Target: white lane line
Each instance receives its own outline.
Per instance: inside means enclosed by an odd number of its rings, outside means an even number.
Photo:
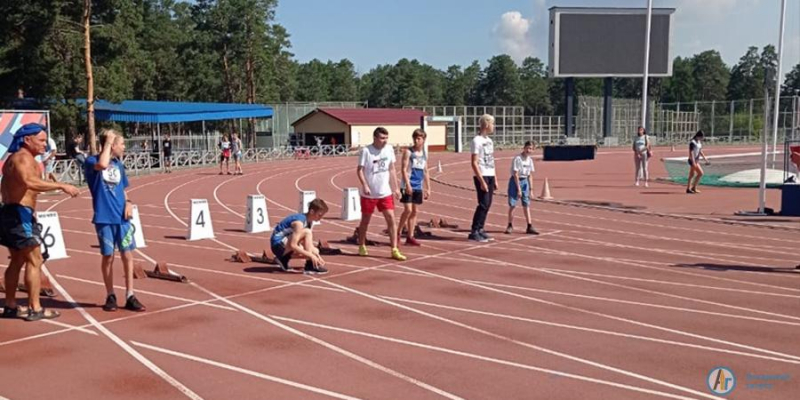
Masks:
[[[526,370],[539,372],[582,381],[643,393],[670,398],[681,399],[695,399],[692,397],[687,397],[659,391],[589,377],[541,367],[500,359],[422,343],[365,332],[305,321],[296,319],[277,316],[271,316],[279,320],[297,324],[370,338],[419,348],[463,357]],[[709,397],[715,399],[717,397]]]
[[[101,324],[73,299],[71,295],[69,294],[43,265],[42,270],[47,276],[56,290],[61,293],[64,298],[97,330],[108,338],[127,353],[180,392],[185,396],[194,400],[202,400],[202,398],[182,383],[174,378],[155,364],[141,354],[117,336],[107,328]]]
[[[316,387],[250,370],[216,361],[180,352],[138,342],[132,340],[133,345],[153,351],[208,365],[254,377],[264,380],[285,385],[291,387],[334,398],[349,400],[354,400],[358,398]]]
[[[205,303],[198,301],[185,298],[148,291],[140,289],[136,289],[136,292],[158,297],[164,298],[191,304],[211,307],[235,312],[236,310],[230,307],[211,303]],[[99,286],[104,286],[104,283],[84,279],[60,274],[57,277],[78,282]],[[125,290],[124,286],[115,285],[114,288]]]
[[[337,346],[293,328],[274,319],[222,297],[195,283],[190,284],[205,292],[209,295],[238,309],[272,325],[301,337],[358,362],[385,373],[399,379],[446,398],[453,399],[461,399],[461,397],[420,381],[387,367]]]
[[[745,316],[734,314],[721,313],[717,311],[709,311],[680,307],[669,306],[658,304],[624,300],[612,298],[584,295],[573,293],[554,291],[539,289],[523,286],[518,286],[492,282],[473,280],[467,280],[467,282],[483,285],[541,293],[570,297],[632,305],[670,310],[674,311],[703,314],[712,316],[746,320],[800,327],[800,323],[778,320]]]
[[[427,274],[464,285],[475,287],[494,292],[514,297],[569,310],[636,325],[681,335],[746,349],[765,353],[780,357],[800,360],[800,357],[757,347],[705,336],[688,332],[630,319],[562,304],[538,298],[474,283],[426,271],[408,267],[404,265],[397,266],[411,271]]]
[[[800,321],[800,317],[772,312],[762,310],[706,300],[653,290],[641,288],[573,275],[570,273],[565,273],[558,270],[538,267],[532,267],[520,264],[504,261],[490,260],[498,265],[503,265],[521,269],[537,271],[562,277],[577,280],[590,282],[602,285],[616,287],[649,294],[655,294],[671,298],[718,307],[748,312],[782,318]],[[491,259],[469,254],[463,254],[464,256],[486,261]]]
[[[649,383],[692,394],[698,396],[713,399],[718,399],[716,397],[685,387],[665,381],[601,363],[564,353],[525,342],[469,325],[392,301],[370,294],[333,282],[326,280],[324,283],[363,297],[433,319],[493,338],[565,359],[629,377],[641,380]],[[403,268],[414,269],[409,267],[399,266]]]
[[[707,351],[755,358],[791,364],[800,364],[800,360],[793,360],[731,350],[705,346],[686,342],[682,342],[652,337],[605,330],[581,326],[558,323],[542,320],[484,311],[466,308],[445,305],[441,304],[389,296],[379,296],[386,299],[400,302],[420,305],[437,308],[474,314],[509,320],[567,329],[595,333],[644,341],[703,350]]]

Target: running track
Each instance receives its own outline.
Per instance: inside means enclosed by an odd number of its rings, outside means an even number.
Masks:
[[[356,223],[339,221],[341,188],[356,186],[354,158],[334,158],[309,161],[285,161],[248,165],[243,177],[217,176],[216,169],[194,170],[132,179],[129,198],[138,203],[148,246],[135,254],[148,267],[162,259],[193,281],[188,285],[150,279],[136,281],[137,296],[149,307],[147,313],[103,312],[99,307],[104,298],[88,192],[73,200],[44,195],[40,208],[59,212],[70,258],[47,264],[63,294],[44,305],[62,309],[62,318],[44,324],[0,319],[0,398],[27,399],[333,398],[405,399],[448,398],[508,399],[513,398],[560,399],[715,398],[706,386],[706,375],[715,366],[731,367],[739,381],[729,398],[788,399],[795,396],[800,369],[800,274],[792,269],[800,257],[784,252],[797,246],[797,232],[623,213],[535,202],[532,213],[542,236],[504,235],[506,198],[496,196],[487,227],[497,240],[486,244],[465,241],[475,201],[473,192],[435,183],[433,198],[422,207],[421,221],[442,216],[463,229],[431,229],[438,239],[425,241],[422,248],[403,248],[410,260],[400,263],[389,259],[389,246],[370,248],[371,258],[346,255],[325,258],[332,273],[318,277],[282,273],[270,265],[231,263],[228,259],[238,247],[255,253],[266,247],[268,234],[243,234],[246,195],[266,194],[272,226],[298,206],[298,189],[315,190],[332,208],[315,235],[352,254],[355,247],[337,242],[352,233]],[[209,199],[216,240],[184,241],[191,198]],[[464,155],[442,154],[443,181],[470,173]],[[748,389],[748,374],[788,374],[791,380],[763,390]],[[373,219],[371,237],[385,242],[383,219]],[[124,293],[119,259],[114,281]],[[678,186],[654,184],[661,191],[681,191]],[[499,182],[504,192],[506,168],[501,166]],[[559,167],[538,163],[539,171]],[[516,217],[518,230],[523,226],[520,212]]]

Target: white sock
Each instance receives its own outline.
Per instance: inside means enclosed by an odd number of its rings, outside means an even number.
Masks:
[[[134,293],[131,289],[130,291],[126,291],[126,300],[131,297],[134,296]]]

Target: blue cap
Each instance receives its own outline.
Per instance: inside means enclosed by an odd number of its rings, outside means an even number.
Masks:
[[[48,129],[44,126],[37,123],[29,123],[24,125],[16,131],[11,142],[7,151],[9,153],[14,153],[20,150],[24,142],[24,137],[37,134]]]

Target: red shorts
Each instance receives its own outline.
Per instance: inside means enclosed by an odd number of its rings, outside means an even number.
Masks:
[[[363,214],[373,214],[377,206],[378,212],[383,212],[387,210],[394,210],[393,196],[391,195],[385,197],[377,199],[368,198],[362,197],[360,198],[361,212]]]

